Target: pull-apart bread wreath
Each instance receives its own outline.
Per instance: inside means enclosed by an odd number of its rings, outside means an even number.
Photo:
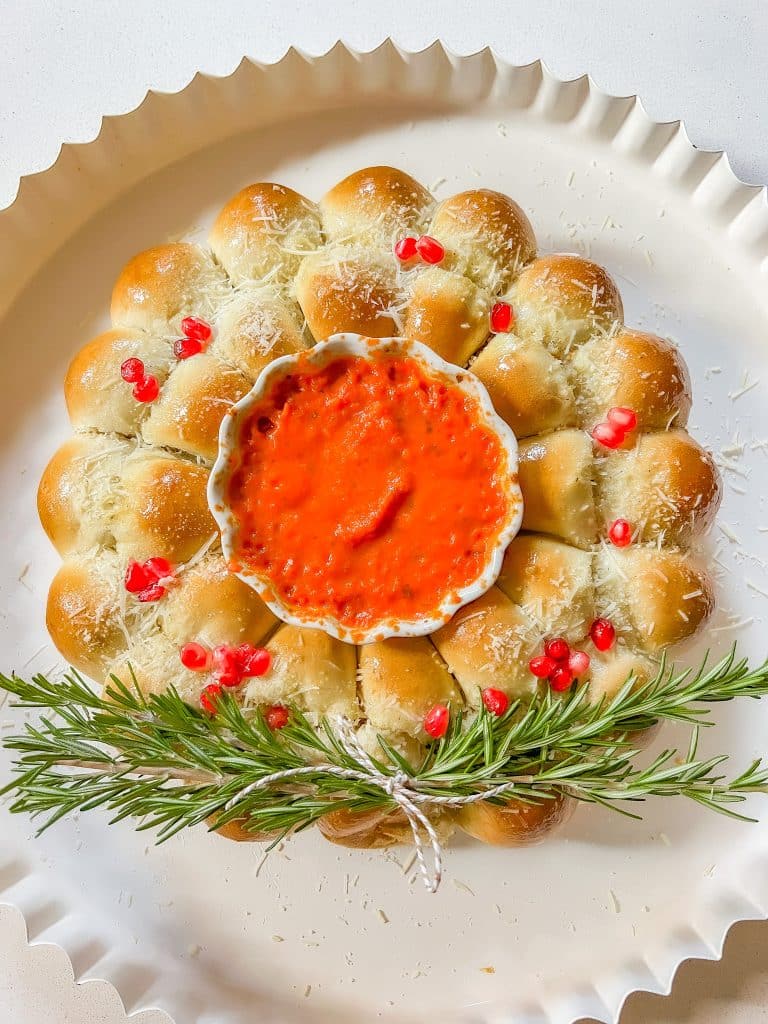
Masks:
[[[410,175],[385,166],[352,173],[316,203],[279,184],[251,184],[228,202],[215,220],[207,247],[180,242],[153,247],[128,261],[113,288],[110,329],[87,343],[69,366],[64,391],[74,434],[53,456],[40,483],[38,513],[63,562],[48,593],[47,624],[54,642],[68,662],[97,681],[134,675],[145,693],[175,687],[185,700],[198,704],[240,657],[237,694],[245,706],[260,706],[276,728],[285,722],[285,705],[298,706],[312,719],[342,714],[352,721],[365,748],[375,752],[380,736],[414,763],[442,726],[434,708],[464,709],[468,717],[484,703],[531,697],[541,688],[588,684],[592,700],[614,693],[630,675],[647,680],[661,651],[694,635],[713,609],[713,585],[690,548],[717,512],[722,490],[713,460],[685,430],[692,398],[686,364],[674,344],[624,325],[620,292],[604,269],[580,255],[538,253],[533,229],[522,209],[507,196],[487,189],[468,190],[439,203]],[[321,631],[281,622],[226,563],[205,493],[222,419],[273,359],[302,350],[339,332],[412,339],[477,375],[519,442],[519,481],[524,501],[522,530],[509,545],[496,584],[429,636],[391,639],[355,646]],[[444,812],[442,831],[455,824],[486,842],[511,843],[533,839],[565,814],[562,800],[529,805],[511,800],[504,806],[483,802]],[[329,840],[372,847],[401,840],[408,826],[400,812],[360,815],[338,810],[319,821]],[[231,823],[223,831],[235,838],[255,838]]]

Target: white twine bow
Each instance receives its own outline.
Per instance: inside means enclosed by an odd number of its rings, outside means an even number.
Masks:
[[[422,879],[428,892],[437,893],[442,877],[442,849],[436,829],[418,804],[437,806],[463,806],[494,797],[513,790],[520,784],[531,783],[532,777],[522,776],[508,782],[465,796],[441,796],[419,792],[417,782],[400,769],[390,774],[379,769],[358,739],[349,720],[343,717],[336,720],[339,738],[345,751],[359,766],[356,770],[329,764],[319,764],[283,770],[263,777],[251,783],[236,794],[224,805],[224,812],[229,811],[253,792],[283,780],[321,772],[337,778],[371,784],[383,790],[400,807],[412,830],[414,847]],[[432,851],[432,870],[427,864],[422,831],[426,834]]]

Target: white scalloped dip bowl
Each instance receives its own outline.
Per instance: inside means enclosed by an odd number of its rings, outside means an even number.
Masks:
[[[411,637],[429,634],[447,622],[459,608],[481,596],[492,586],[500,572],[504,551],[521,526],[524,502],[518,482],[518,448],[514,432],[495,412],[486,389],[472,373],[445,361],[421,343],[400,338],[370,339],[351,333],[334,335],[310,350],[277,358],[263,370],[252,389],[222,419],[219,436],[219,452],[208,482],[208,503],[221,532],[223,553],[238,577],[257,592],[276,616],[286,623],[321,630],[345,642],[368,643],[395,636]],[[349,628],[332,616],[316,618],[298,614],[281,596],[270,578],[239,562],[239,523],[228,501],[229,481],[241,463],[241,430],[252,409],[268,394],[276,382],[291,373],[298,363],[323,366],[337,358],[353,356],[368,359],[391,351],[408,356],[429,376],[444,378],[471,398],[476,408],[479,423],[489,429],[499,441],[506,464],[500,475],[507,499],[506,513],[480,573],[467,585],[444,596],[432,615],[410,620],[385,618],[366,629]]]

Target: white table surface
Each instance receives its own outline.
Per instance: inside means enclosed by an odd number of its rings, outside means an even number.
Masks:
[[[183,87],[197,70],[227,74],[244,55],[275,60],[292,44],[313,54],[325,51],[340,37],[359,49],[372,49],[389,34],[405,49],[420,49],[439,37],[455,52],[468,53],[490,44],[507,59],[522,64],[541,57],[560,78],[589,72],[601,87],[615,94],[639,93],[652,119],[683,119],[696,146],[727,151],[735,172],[750,183],[768,183],[768,95],[766,69],[768,5],[764,0],[542,0],[524,3],[513,0],[390,0],[376,5],[357,0],[118,0],[67,3],[60,0],[0,0],[0,209],[15,197],[19,176],[50,166],[62,141],[87,141],[97,133],[100,117],[133,109],[150,86],[170,91]],[[680,970],[671,997],[633,995],[622,1014],[622,1024],[747,1024],[768,1018],[768,923],[746,923],[732,930],[722,963],[688,963]],[[0,1021],[4,1024],[115,1024],[126,1019],[111,989],[100,985],[74,986],[65,961],[48,947],[25,946],[16,914],[0,908]]]

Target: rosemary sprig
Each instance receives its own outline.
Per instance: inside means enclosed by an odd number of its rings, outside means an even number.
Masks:
[[[537,801],[560,793],[630,813],[624,806],[653,795],[686,797],[721,813],[742,817],[734,808],[752,793],[768,791],[768,770],[758,760],[734,778],[725,774],[726,757],[697,758],[698,727],[710,725],[706,703],[768,694],[768,661],[753,669],[732,650],[716,664],[678,672],[663,663],[654,679],[640,686],[631,677],[613,698],[590,704],[585,686],[562,699],[547,691],[528,705],[516,702],[499,719],[484,711],[471,719],[457,714],[446,738],[428,748],[421,765],[411,765],[383,742],[386,758],[373,762],[373,772],[350,751],[332,723],[323,720],[318,728],[294,707],[288,727],[272,733],[259,712],[246,713],[229,694],[223,697],[213,718],[186,704],[174,689],[148,696],[114,678],[102,696],[73,670],[60,682],[38,675],[30,680],[0,675],[0,686],[16,697],[15,706],[39,710],[39,721],[25,724],[22,733],[4,737],[2,745],[15,752],[14,775],[0,794],[14,794],[10,810],[42,817],[41,831],[68,814],[103,806],[113,812],[112,822],[131,817],[140,819],[137,829],[156,829],[161,842],[184,828],[209,820],[214,828],[238,818],[249,829],[280,835],[307,827],[332,809],[365,810],[397,806],[380,779],[403,773],[410,793],[423,809],[507,785],[520,799]],[[643,768],[636,764],[631,735],[667,718],[694,725],[692,743],[684,755],[668,749]],[[300,774],[261,785],[272,774],[300,770]]]

